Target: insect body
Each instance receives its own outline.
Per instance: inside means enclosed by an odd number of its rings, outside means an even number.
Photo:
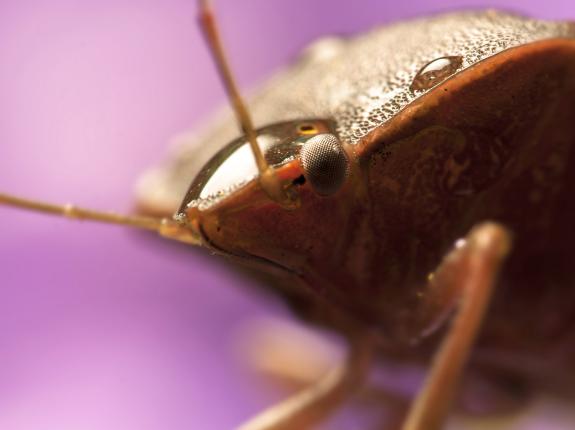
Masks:
[[[333,269],[333,261],[340,261],[342,270],[325,282],[330,285],[341,283],[338,287],[321,287],[324,293],[354,309],[370,322],[398,328],[397,322],[383,323],[418,295],[391,299],[389,290],[378,287],[388,282],[397,286],[423,280],[452,242],[481,219],[509,218],[509,223],[519,226],[522,216],[505,207],[506,193],[521,195],[508,184],[491,209],[483,200],[496,199],[485,192],[494,189],[527,135],[536,138],[530,127],[541,127],[542,112],[566,93],[562,79],[567,69],[559,64],[570,56],[572,29],[570,25],[543,24],[500,13],[463,13],[391,27],[331,46],[332,55],[326,59],[312,51],[296,66],[281,77],[282,87],[273,82],[252,103],[253,111],[267,123],[294,118],[261,130],[262,144],[270,146],[269,157],[293,181],[314,176],[304,165],[296,170],[294,160],[300,150],[305,154],[309,134],[301,127],[312,127],[317,135],[337,136],[345,145],[359,176],[328,197],[308,183],[297,185],[309,201],[299,211],[282,211],[266,205],[250,207],[249,202],[258,200],[254,181],[236,193],[230,192],[245,184],[234,182],[232,160],[243,149],[241,138],[223,151],[198,175],[180,209],[182,215],[199,209],[203,232],[215,246],[238,255],[255,255],[302,275],[310,266],[321,280]],[[538,190],[533,178],[516,179],[517,188],[529,183],[533,200],[531,212],[542,228],[550,222],[549,206],[535,201],[550,196],[550,190]],[[448,58],[448,73],[426,88],[412,86],[433,58]],[[188,186],[178,182],[188,166],[184,155],[161,176],[163,190]],[[544,237],[543,232],[536,233],[532,222],[520,237]],[[399,54],[393,51],[399,40],[408,40]],[[217,184],[214,172],[224,172],[224,182]],[[353,257],[371,252],[370,261]],[[339,239],[347,241],[342,249],[333,246]],[[543,167],[525,166],[527,173]],[[315,219],[322,219],[322,226],[309,222]],[[143,196],[143,206],[153,204]]]
[[[476,333],[500,265],[509,248],[509,233],[499,225],[485,224],[469,233],[468,240],[436,269],[452,243],[485,219],[506,224],[516,238],[516,249],[497,286],[495,309],[489,317],[482,340],[486,345],[510,347],[513,351],[532,352],[571,321],[573,300],[565,300],[564,310],[538,333],[526,339],[523,315],[513,313],[514,306],[531,309],[541,298],[541,287],[553,302],[555,287],[563,299],[573,281],[568,247],[572,240],[559,229],[574,215],[568,200],[570,153],[573,135],[570,119],[575,82],[571,79],[575,54],[572,25],[538,23],[498,12],[454,14],[403,24],[331,45],[330,55],[312,51],[276,82],[269,85],[252,104],[255,115],[267,124],[256,131],[257,142],[291,204],[287,205],[263,181],[265,168],[248,157],[249,136],[235,139],[200,170],[177,212],[176,223],[148,224],[165,235],[202,245],[277,273],[288,284],[279,291],[291,300],[308,306],[295,306],[306,318],[334,327],[358,343],[341,378],[327,381],[322,394],[297,400],[297,407],[272,410],[272,417],[250,423],[247,428],[299,428],[310,425],[333,408],[359,377],[376,335],[400,350],[441,328],[448,315],[459,309],[425,388],[407,422],[405,429],[440,428],[457,376]],[[150,212],[163,212],[172,200],[164,195],[181,192],[188,171],[185,156],[165,170],[156,171],[145,182],[141,208]],[[231,125],[224,124],[216,135],[230,134]],[[63,210],[68,216],[90,216],[80,211]],[[535,285],[518,294],[517,285]],[[157,189],[167,190],[159,201]],[[536,219],[526,220],[524,210]],[[447,399],[437,399],[439,389]]]

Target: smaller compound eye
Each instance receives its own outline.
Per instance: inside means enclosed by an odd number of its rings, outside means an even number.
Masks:
[[[349,171],[349,162],[346,154],[339,139],[332,134],[319,134],[306,141],[301,149],[300,156],[304,171],[304,176],[318,194],[324,196],[334,194],[342,185]]]

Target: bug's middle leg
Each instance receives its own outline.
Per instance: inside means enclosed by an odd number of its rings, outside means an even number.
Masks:
[[[341,366],[335,368],[317,382],[283,402],[264,411],[240,427],[239,430],[290,430],[295,429],[302,430],[312,428],[333,412],[361,385],[368,370],[373,357],[376,341],[374,336],[370,334],[358,336],[352,340],[347,358]]]
[[[270,318],[252,320],[240,333],[240,350],[248,366],[267,379],[266,381],[291,392],[296,392],[319,381],[331,369],[341,365],[344,359],[338,346],[321,335],[292,322]],[[410,396],[398,387],[397,382],[383,385],[370,378],[360,387],[351,400],[351,406],[359,415],[365,410],[373,411],[376,415],[370,417],[376,425],[373,429],[396,430],[400,428],[409,408]],[[382,364],[377,362],[378,367]],[[396,373],[397,369],[391,371]]]
[[[436,273],[436,277],[439,282],[455,282],[462,291],[461,300],[457,313],[447,334],[435,356],[426,381],[407,417],[403,430],[437,430],[442,428],[446,418],[464,366],[467,360],[492,295],[497,275],[502,262],[510,249],[510,235],[502,226],[492,223],[485,223],[473,229],[467,237],[466,245],[448,255]]]

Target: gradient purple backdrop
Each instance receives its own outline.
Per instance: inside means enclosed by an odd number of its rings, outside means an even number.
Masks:
[[[222,267],[218,259],[131,234],[121,228],[72,222],[0,208],[0,428],[7,430],[40,429],[228,429],[279,397],[279,393],[260,385],[234,358],[234,337],[238,326],[253,316],[284,313],[275,302],[243,293],[249,281]],[[83,0],[1,0],[0,5],[0,190],[27,196],[106,209],[129,210],[137,176],[164,156],[169,137],[201,123],[225,98],[195,23],[195,3],[191,0]],[[575,4],[567,1],[492,1],[484,5],[476,1],[318,1],[220,0],[215,2],[231,62],[243,87],[249,87],[291,60],[310,40],[328,33],[351,34],[393,20],[454,8],[486,6],[517,10],[542,18],[575,19]]]

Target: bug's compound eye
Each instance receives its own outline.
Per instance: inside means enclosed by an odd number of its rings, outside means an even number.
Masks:
[[[312,137],[305,142],[300,153],[300,158],[303,166],[305,179],[309,182],[316,193],[322,196],[328,196],[337,192],[344,182],[349,172],[349,161],[341,143],[335,135],[331,134],[319,134]]]

